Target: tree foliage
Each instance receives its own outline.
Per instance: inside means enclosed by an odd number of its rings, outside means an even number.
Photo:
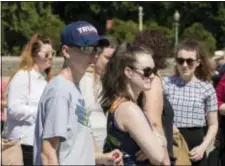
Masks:
[[[85,20],[90,22],[98,28],[100,35],[105,34],[105,24],[107,19],[112,18],[116,21],[110,35],[114,35],[121,40],[126,40],[131,41],[136,31],[138,31],[138,6],[142,5],[144,14],[143,18],[144,24],[144,28],[158,28],[164,31],[167,39],[173,46],[174,40],[174,19],[173,17],[175,10],[179,10],[181,16],[180,21],[179,36],[184,36],[190,34],[197,33],[199,38],[206,40],[211,52],[215,49],[220,49],[225,48],[225,2],[197,2],[193,1],[167,2],[155,2],[127,1],[123,2],[119,1],[111,1],[100,2],[96,1],[90,2],[86,1],[68,2],[62,2],[58,1],[54,2],[19,2],[13,1],[15,2],[1,2],[2,12],[1,10],[2,22],[1,38],[2,40],[2,53],[18,54],[21,49],[33,33],[39,32],[50,37],[54,42],[55,47],[58,48],[59,44],[59,35],[61,30],[64,25],[76,20]],[[204,30],[202,34],[200,29]]]
[[[185,30],[182,37],[185,38],[193,38],[198,40],[203,43],[212,55],[216,48],[216,41],[212,34],[213,33],[208,32],[203,26],[203,25],[198,23],[194,23],[194,24],[186,29]]]
[[[40,3],[34,2],[2,2],[2,40],[3,45],[2,49],[2,53],[12,53],[19,54],[19,52],[23,46],[30,38],[34,33],[39,33],[43,35],[51,38],[53,42],[55,47],[59,46],[59,35],[62,28],[64,24],[58,17],[52,14],[51,3],[49,2],[38,2]]]

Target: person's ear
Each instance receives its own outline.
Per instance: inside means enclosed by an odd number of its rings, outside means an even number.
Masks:
[[[131,69],[129,67],[125,67],[124,69],[124,73],[128,79],[131,79],[133,73]]]
[[[63,45],[61,51],[62,49],[62,55],[67,59],[71,58],[70,57],[69,51],[69,47],[65,45]]]
[[[196,63],[196,68],[197,66],[198,68],[201,63],[199,59],[198,59]]]

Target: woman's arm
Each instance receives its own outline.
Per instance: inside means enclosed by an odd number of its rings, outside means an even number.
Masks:
[[[35,119],[37,110],[37,108],[32,106],[29,106],[27,102],[28,102],[29,94],[29,90],[28,75],[27,71],[19,71],[14,77],[9,84],[8,90],[7,101],[7,113],[9,117],[19,121],[24,121],[32,123]]]
[[[155,130],[161,134],[162,135],[164,135],[164,131],[162,125],[162,120],[163,102],[163,91],[161,81],[159,77],[157,75],[153,80],[152,82],[151,89],[147,91],[145,91],[146,100],[144,104],[144,110],[152,126],[153,130]]]
[[[162,140],[157,137],[153,132],[146,118],[138,106],[133,103],[129,102],[125,102],[127,103],[122,103],[117,109],[115,115],[115,117],[119,126],[123,131],[127,131],[140,147],[141,149],[148,158],[151,163],[155,165],[162,164],[163,160],[164,160],[165,154],[164,147],[166,143],[165,142],[161,142]]]
[[[144,110],[152,126],[152,129],[157,132],[161,135],[163,136],[165,135],[164,132],[162,124],[162,120],[163,104],[163,90],[161,80],[159,76],[156,76],[153,80],[152,82],[151,89],[147,91],[145,91],[146,100],[144,104]],[[165,159],[164,164],[169,165],[170,165],[170,161],[169,156],[167,149],[167,147],[165,147],[166,158]]]
[[[208,130],[206,134],[205,138],[202,144],[203,147],[206,148],[210,145],[211,142],[215,139],[218,129],[218,107],[216,93],[212,85],[210,85],[208,89],[207,88],[206,93],[205,108],[207,115],[206,119],[207,117]]]
[[[202,146],[206,149],[208,148],[211,143],[215,138],[218,130],[218,118],[217,114],[218,116],[217,112],[208,112],[207,117],[208,124],[208,128],[207,133],[202,144]]]

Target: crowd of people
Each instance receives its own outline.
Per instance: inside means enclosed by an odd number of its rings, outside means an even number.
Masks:
[[[96,28],[86,21],[76,21],[65,26],[61,33],[60,56],[64,58],[62,69],[54,76],[51,71],[53,59],[56,54],[50,39],[35,33],[21,52],[21,61],[18,68],[10,78],[8,82],[2,82],[1,127],[5,135],[2,139],[2,165],[18,165],[18,156],[13,158],[13,153],[5,155],[8,148],[16,146],[12,142],[18,141],[21,150],[22,164],[26,166],[35,165],[153,165],[191,165],[198,166],[213,165],[220,166],[225,165],[225,73],[225,51],[216,51],[215,56],[211,59],[204,47],[199,41],[187,38],[181,41],[173,53],[175,65],[174,72],[171,76],[162,77],[159,70],[167,68],[167,59],[172,51],[164,35],[160,30],[152,29],[147,29],[137,33],[133,42],[120,43],[116,39],[108,37],[100,37]],[[7,127],[3,128],[4,122]]]

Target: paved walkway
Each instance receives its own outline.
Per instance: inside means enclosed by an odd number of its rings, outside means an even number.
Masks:
[[[15,69],[18,67],[20,59],[17,57],[3,56],[1,60],[2,60],[1,65],[2,73],[1,71],[2,76],[8,79]],[[55,57],[53,61],[53,65],[52,69],[53,73],[54,73],[58,72],[61,68],[63,63],[63,58],[59,57]],[[164,75],[169,75],[173,73],[173,60],[171,57],[169,60],[168,58],[169,65],[167,69],[161,71],[161,73],[164,77]]]

